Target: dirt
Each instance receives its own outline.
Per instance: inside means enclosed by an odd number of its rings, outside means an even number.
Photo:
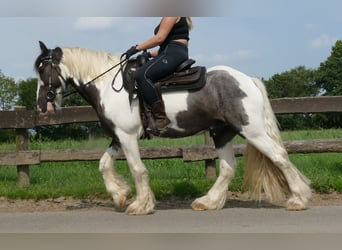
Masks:
[[[10,199],[4,197],[0,197],[0,212],[38,212],[61,211],[73,211],[102,210],[107,210],[114,211],[115,209],[111,199],[100,199],[96,198],[90,199],[78,199],[67,197],[61,197],[53,199],[36,200],[30,199],[21,200],[15,199],[16,200]],[[264,201],[260,202],[260,203],[250,199],[246,193],[241,193],[229,192],[225,208],[239,207],[248,208],[273,207],[285,207],[285,201],[276,204],[272,204]],[[308,206],[342,206],[342,194],[340,193],[333,192],[328,194],[314,194]],[[186,198],[170,197],[172,198],[162,199],[157,201],[156,210],[171,209],[191,209],[190,205],[194,198]]]

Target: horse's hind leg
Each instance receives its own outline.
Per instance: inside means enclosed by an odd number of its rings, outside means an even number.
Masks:
[[[118,152],[120,148],[119,144],[115,145],[115,144],[108,148],[107,150],[103,155],[100,160],[99,169],[102,174],[103,178],[106,188],[107,192],[111,194],[114,204],[117,208],[121,208],[125,206],[128,194],[130,193],[130,187],[120,175],[116,173],[113,166],[115,158],[118,156]]]
[[[248,94],[248,97],[244,101],[244,106],[249,118],[249,124],[243,127],[241,133],[247,140],[245,181],[254,194],[260,197],[262,191],[272,200],[276,199],[289,191],[290,197],[287,202],[287,208],[290,210],[301,210],[305,209],[308,201],[311,196],[310,182],[290,161],[286,150],[283,144],[279,130],[277,126],[277,122],[270,103],[268,99],[266,90],[264,84],[258,79],[252,78],[253,82],[260,92],[261,96],[256,93],[258,92]]]
[[[235,174],[236,162],[234,153],[233,144],[231,141],[226,142],[224,145],[220,145],[223,143],[219,143],[219,138],[214,136],[214,140],[220,162],[219,169],[219,175],[216,181],[206,195],[195,200],[192,204],[192,209],[197,211],[221,209],[225,204],[227,196],[228,185]],[[230,133],[229,137],[231,138],[233,137]]]
[[[264,181],[264,190],[266,194],[265,188],[272,192],[272,190],[279,190],[279,195],[272,195],[269,197],[273,200],[272,196],[277,197],[281,197],[281,190],[275,186],[272,186],[276,183],[285,181],[286,189],[288,188],[290,192],[290,196],[287,202],[287,206],[288,210],[301,210],[305,209],[308,201],[311,196],[311,191],[309,185],[309,180],[302,174],[299,171],[290,161],[287,153],[284,147],[265,133],[261,133],[257,136],[254,132],[252,136],[246,134],[246,138],[252,146],[247,146],[247,152],[252,151],[252,159],[256,157],[265,164],[265,168],[263,172],[270,171],[274,172],[275,176],[279,176],[277,172],[282,173],[282,177],[276,177],[276,179],[270,179],[272,175],[269,174],[268,181]],[[257,162],[251,164],[252,169],[246,168],[246,173],[250,172],[251,178],[258,176],[258,171],[252,171],[256,166]],[[268,159],[261,160],[264,154]],[[275,166],[279,170],[273,171]],[[259,180],[262,180],[259,175]]]

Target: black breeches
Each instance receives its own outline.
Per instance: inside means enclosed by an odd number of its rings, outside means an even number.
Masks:
[[[149,105],[161,99],[160,98],[155,87],[154,83],[163,78],[173,73],[180,64],[188,58],[188,48],[184,45],[177,42],[171,42],[163,48],[159,50],[158,56],[149,61],[140,67],[137,71],[135,76],[138,86],[138,88],[144,99],[147,104]]]

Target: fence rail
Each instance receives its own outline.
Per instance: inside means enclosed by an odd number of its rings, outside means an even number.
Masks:
[[[62,150],[28,150],[27,129],[48,125],[89,122],[94,122],[98,121],[98,117],[92,107],[88,106],[82,106],[80,107],[68,107],[63,109],[52,115],[41,115],[35,111],[28,111],[23,109],[19,109],[12,111],[0,111],[0,129],[16,129],[17,136],[16,141],[17,146],[16,151],[6,151],[0,152],[0,165],[13,165],[18,167],[18,173],[19,185],[24,186],[29,185],[29,165],[38,164],[44,162],[73,161],[94,160],[100,159],[105,149],[83,150],[72,149]],[[182,158],[185,161],[206,161],[207,177],[213,177],[217,155],[214,147],[210,144],[210,140],[206,139],[208,145],[184,147],[158,147],[140,148],[142,159]],[[331,97],[318,97],[288,98],[274,99],[270,101],[275,114],[306,113],[342,112],[342,96],[335,96]],[[332,152],[342,152],[342,139],[333,139],[323,140],[292,141],[284,142],[289,153],[309,153]],[[246,145],[235,145],[234,148],[236,156],[243,154]],[[124,155],[120,154],[119,159],[124,159]]]
[[[28,165],[39,164],[45,162],[57,162],[80,161],[99,160],[105,151],[107,149],[103,148],[104,149],[75,149],[53,150],[33,150],[11,151],[6,151],[0,152],[0,165]],[[154,159],[177,158],[182,158],[185,162],[209,160],[213,160],[217,158],[217,154],[214,146],[204,145],[200,146],[184,146],[162,147],[144,147],[140,148],[140,151],[142,159]],[[300,140],[284,142],[286,148],[289,153],[311,153],[334,152],[342,153],[342,139],[318,139],[316,140]],[[239,156],[243,155],[245,148],[244,144],[234,145],[235,156]],[[124,160],[125,156],[121,152],[117,159],[120,160]]]
[[[89,106],[81,106],[77,107],[66,107],[62,109],[55,114],[51,115],[41,115],[35,111],[22,110],[6,111],[0,111],[0,115],[1,119],[0,124],[0,128],[32,128],[40,126],[72,123],[93,122],[98,121],[98,118],[93,108]],[[326,96],[322,97],[313,97],[291,98],[283,98],[270,100],[273,109],[276,114],[303,113],[314,113],[337,112],[342,112],[342,96],[333,96],[329,97]]]

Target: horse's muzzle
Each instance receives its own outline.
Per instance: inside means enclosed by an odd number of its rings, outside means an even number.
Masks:
[[[41,108],[38,104],[37,109],[41,114],[45,115],[53,113],[55,113],[55,108],[53,104],[54,103],[48,102],[47,102],[45,111],[44,109],[41,109]]]

